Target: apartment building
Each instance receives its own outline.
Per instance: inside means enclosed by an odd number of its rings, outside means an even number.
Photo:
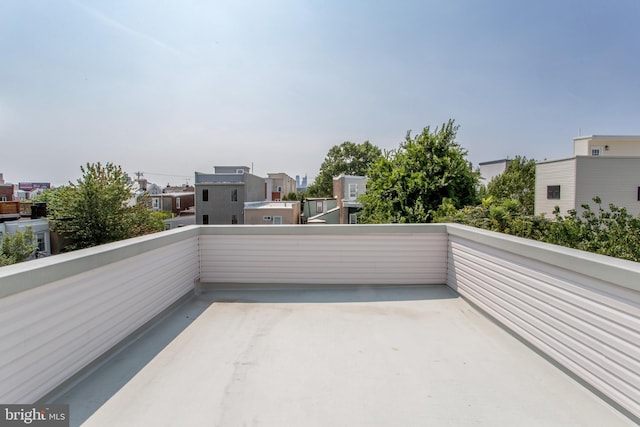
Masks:
[[[538,162],[536,166],[535,214],[551,215],[557,205],[564,215],[570,210],[582,211],[582,204],[593,204],[592,199],[597,196],[602,200],[603,207],[611,203],[627,209],[634,216],[640,215],[640,136],[614,136],[592,135],[574,138],[574,157]]]
[[[213,174],[195,172],[195,188],[196,224],[244,224],[244,202],[264,201],[266,189],[265,179],[252,174],[249,167],[243,166],[215,166]]]

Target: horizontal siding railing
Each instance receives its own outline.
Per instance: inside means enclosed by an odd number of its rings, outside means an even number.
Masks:
[[[58,387],[193,289],[198,273],[197,228],[138,238],[7,267],[0,269],[0,403],[23,403],[34,402]]]
[[[635,263],[460,226],[449,226],[449,272],[448,285],[525,340],[635,417],[640,417],[640,265]]]
[[[200,239],[201,262],[200,271],[200,282],[212,284],[331,285],[390,285],[445,284],[447,276],[447,237],[445,226],[326,226],[303,226],[223,227],[210,226],[202,229]]]
[[[193,290],[195,282],[217,285],[392,285],[445,284],[599,392],[636,419],[640,419],[640,264],[634,263],[453,224],[410,225],[298,226],[194,226],[0,268],[0,403],[26,403],[40,399],[127,338],[132,333]]]

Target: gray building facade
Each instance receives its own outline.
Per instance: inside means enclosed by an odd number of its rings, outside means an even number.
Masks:
[[[244,224],[244,202],[265,201],[265,179],[251,174],[248,166],[215,166],[213,174],[195,172],[195,188],[196,224]]]

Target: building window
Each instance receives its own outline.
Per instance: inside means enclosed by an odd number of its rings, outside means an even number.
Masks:
[[[357,224],[357,214],[353,213],[351,214],[349,214],[349,224]]]
[[[322,213],[323,211],[323,202],[321,201],[317,201],[316,204],[316,213]]]
[[[0,201],[8,201],[7,197],[5,196],[0,196]]]
[[[203,219],[202,223],[206,225],[207,224],[209,224],[209,215],[205,215],[207,214],[203,215]]]
[[[152,201],[152,208],[155,210],[159,210],[159,198],[153,198]]]
[[[238,220],[236,215],[232,215],[231,220],[231,224],[238,224]]]
[[[40,252],[44,252],[46,248],[45,247],[45,234],[43,233],[37,233],[36,237],[37,239],[37,248]]]
[[[638,187],[637,200],[640,201],[640,187]]]
[[[181,203],[180,197],[176,197],[176,209],[180,209],[180,201]]]
[[[601,154],[601,148],[599,147],[592,147],[591,150],[591,155],[594,156],[600,156]]]
[[[357,184],[355,183],[351,183],[348,185],[349,195],[349,199],[356,199],[358,195]]]
[[[231,192],[231,201],[233,202],[237,202],[238,196],[238,191],[237,189],[233,189]]]
[[[273,224],[282,224],[282,216],[273,216]]]
[[[209,194],[208,189],[203,189],[202,192],[202,199],[205,203],[206,202],[209,200]]]
[[[555,185],[553,186],[547,186],[547,199],[560,199],[560,185]]]

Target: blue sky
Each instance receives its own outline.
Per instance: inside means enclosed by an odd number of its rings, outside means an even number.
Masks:
[[[0,171],[8,181],[49,181],[59,185],[80,177],[80,164],[97,161],[118,163],[130,174],[142,170],[150,180],[159,184],[193,182],[193,171],[210,172],[214,165],[253,165],[257,175],[273,172],[315,176],[329,148],[344,141],[369,141],[385,149],[396,148],[409,129],[416,133],[428,125],[435,127],[452,118],[461,126],[457,137],[474,164],[519,155],[537,159],[565,157],[572,154],[572,138],[581,134],[640,134],[640,2],[634,0],[478,1],[474,0],[422,1],[311,1],[3,0],[0,4]]]

